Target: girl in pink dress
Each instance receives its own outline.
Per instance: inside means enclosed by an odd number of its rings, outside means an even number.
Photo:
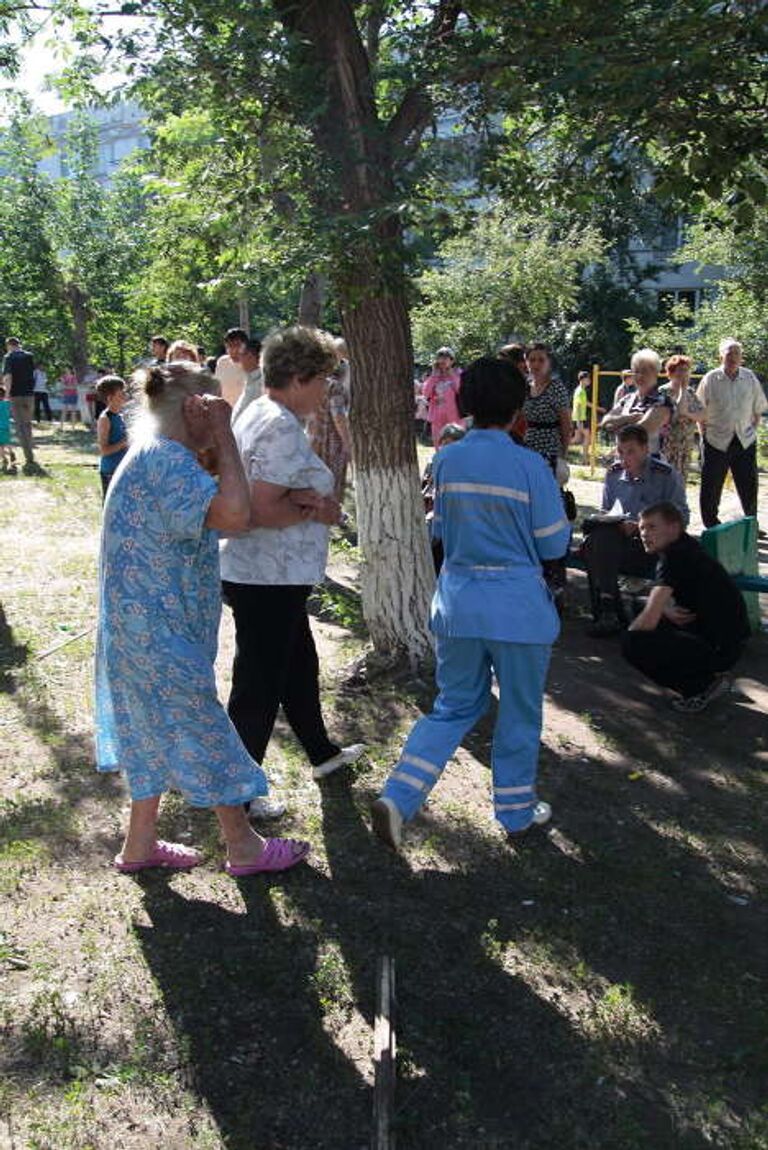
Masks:
[[[443,347],[437,351],[432,372],[424,381],[422,393],[428,404],[428,419],[430,423],[433,445],[437,448],[442,430],[447,424],[456,423],[463,425],[458,403],[458,396],[461,380],[460,370],[455,366],[455,356],[451,348]]]

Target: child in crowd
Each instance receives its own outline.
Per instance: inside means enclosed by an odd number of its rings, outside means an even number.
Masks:
[[[591,431],[589,417],[589,392],[590,376],[589,372],[583,371],[579,373],[577,385],[572,397],[573,444],[582,446],[583,461],[586,466],[590,459]]]
[[[459,424],[452,423],[447,425],[442,429],[435,455],[430,459],[425,468],[422,478],[422,494],[424,502],[427,523],[430,534],[431,547],[436,574],[440,572],[444,557],[442,539],[433,535],[432,528],[435,493],[433,471],[437,456],[437,452],[447,444],[461,440],[466,435],[466,429]]]
[[[107,491],[112,478],[120,463],[125,457],[128,450],[127,433],[122,411],[125,404],[125,382],[120,376],[109,375],[102,378],[96,386],[96,394],[105,406],[97,420],[97,440],[100,457],[99,468],[103,498],[106,498]]]
[[[11,402],[6,396],[6,388],[0,385],[0,464],[2,471],[16,474],[17,469],[15,454],[11,446]]]
[[[414,380],[414,401],[415,405],[414,412],[415,429],[418,442],[425,444],[430,443],[429,428],[429,412],[428,403],[423,393],[423,384],[418,378]]]
[[[60,429],[63,430],[65,419],[71,424],[75,424],[79,416],[79,404],[77,378],[71,366],[60,376],[60,400],[61,404],[60,421]]]
[[[541,561],[564,554],[570,534],[557,484],[548,463],[536,453],[516,444],[508,434],[528,392],[525,378],[512,364],[484,357],[462,373],[461,407],[474,418],[474,426],[461,441],[441,449],[434,464],[435,501],[433,535],[442,539],[445,558],[432,605],[431,627],[436,637],[438,698],[431,713],[418,720],[382,793],[372,806],[373,829],[388,846],[399,849],[404,824],[416,815],[462,739],[490,707],[493,674],[499,683],[498,717],[494,734],[492,768],[496,818],[509,836],[517,836],[547,822],[552,811],[536,797],[536,777],[542,718],[542,700],[552,644],[560,631],[557,612],[542,575]]]

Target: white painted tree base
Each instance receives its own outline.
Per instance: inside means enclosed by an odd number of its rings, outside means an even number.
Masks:
[[[429,611],[435,580],[417,471],[414,466],[394,469],[356,470],[356,491],[359,543],[363,557],[362,590],[363,614],[377,652],[407,656],[413,664],[432,652],[432,641],[428,628]]]

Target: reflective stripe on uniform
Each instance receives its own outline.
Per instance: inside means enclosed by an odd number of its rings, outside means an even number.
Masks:
[[[518,786],[516,787],[494,787],[494,793],[497,795],[508,795],[527,794],[532,792],[533,788],[532,786]]]
[[[408,754],[403,754],[400,760],[400,764],[407,764],[413,766],[430,774],[437,778],[441,773],[440,769],[428,761],[416,756]]]
[[[533,534],[535,538],[545,538],[558,532],[566,527],[567,525],[565,520],[562,518],[555,523],[546,527],[534,529]]]
[[[390,777],[390,781],[399,781],[417,790],[424,791],[431,788],[432,783],[400,770],[395,770]]]
[[[485,494],[514,500],[519,502],[530,503],[530,498],[527,492],[504,486],[467,482],[448,482],[438,487],[438,494]]]
[[[533,799],[527,802],[512,804],[495,804],[495,808],[497,812],[510,811],[516,811],[525,809],[535,805]]]

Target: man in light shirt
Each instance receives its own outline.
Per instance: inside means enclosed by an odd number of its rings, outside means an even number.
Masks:
[[[262,395],[264,390],[261,366],[261,341],[256,338],[249,338],[242,350],[240,364],[245,373],[245,384],[241,393],[234,406],[232,414],[232,426],[236,423],[251,403]]]
[[[215,376],[219,380],[222,396],[233,408],[242,392],[246,382],[246,375],[241,362],[242,352],[249,339],[247,332],[240,328],[233,328],[226,332],[224,339],[225,354],[219,358],[216,365]]]
[[[730,470],[745,516],[756,516],[758,492],[757,449],[757,429],[761,416],[768,408],[768,401],[757,377],[742,365],[743,354],[741,343],[728,337],[719,343],[720,367],[709,372],[703,377],[697,391],[698,398],[706,408],[700,495],[701,517],[706,528],[719,523],[719,506],[726,475]]]

